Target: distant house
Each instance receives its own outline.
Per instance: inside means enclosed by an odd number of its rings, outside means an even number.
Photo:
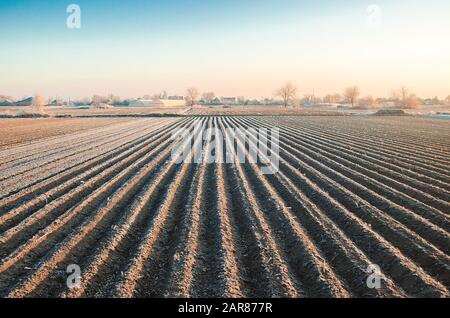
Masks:
[[[398,102],[393,100],[388,100],[384,102],[384,106],[387,107],[388,107],[392,108],[397,106]]]
[[[12,100],[6,99],[2,99],[4,100],[0,100],[0,106],[13,106],[14,102]]]
[[[216,97],[207,104],[214,105],[221,105],[224,103],[217,97]]]
[[[64,105],[64,101],[60,99],[55,99],[51,101],[48,105],[49,106],[60,106]]]
[[[18,101],[14,103],[14,106],[31,106],[33,101],[33,97],[30,97],[23,100],[19,101]]]
[[[168,98],[166,99],[171,100],[184,100],[184,96],[174,95],[172,96],[168,96]]]
[[[264,101],[262,101],[255,99],[250,99],[252,100],[247,100],[244,104],[244,105],[248,105],[255,106],[264,105]],[[278,104],[281,105],[281,102]],[[274,103],[275,105],[275,100]]]
[[[139,99],[135,100],[131,100],[128,105],[131,107],[148,107],[161,108],[180,107],[184,107],[185,103],[184,99],[153,99],[149,100],[145,99]]]
[[[14,103],[14,101],[12,97],[0,95],[0,106],[12,106]]]
[[[223,97],[222,96],[221,101],[224,105],[236,105],[237,103],[237,98],[235,97]]]
[[[129,102],[129,106],[132,107],[149,107],[153,106],[153,100],[150,100],[138,99],[136,100],[132,100]]]
[[[424,105],[429,106],[436,104],[434,103],[436,102],[432,99],[428,98],[426,98],[423,102]]]
[[[209,100],[205,100],[203,99],[199,100],[199,103],[200,105],[213,106],[223,105],[222,101],[218,98],[216,97],[213,99]]]

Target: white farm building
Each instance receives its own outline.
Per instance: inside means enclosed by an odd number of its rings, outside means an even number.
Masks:
[[[144,107],[165,108],[171,108],[184,107],[186,102],[182,99],[172,100],[174,99],[156,99],[152,100],[136,99],[138,100],[134,100],[130,101],[129,106],[132,107]]]

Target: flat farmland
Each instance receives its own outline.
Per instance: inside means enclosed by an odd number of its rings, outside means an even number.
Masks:
[[[331,108],[315,110],[317,109],[291,108],[285,108],[281,106],[265,106],[259,105],[235,106],[237,105],[229,106],[197,106],[185,110],[184,114],[203,116],[245,116],[249,115],[260,116],[264,115],[267,116],[274,116],[272,115],[281,116],[319,116],[326,115],[330,116],[343,115],[347,115],[341,112],[337,109],[329,109]]]
[[[91,106],[75,107],[53,106],[46,106],[46,114],[52,116],[57,116],[61,117],[65,116],[80,117],[98,117],[117,116],[115,117],[124,116],[144,116],[168,114],[182,114],[187,110],[186,107],[168,107],[164,108],[152,107],[131,107],[127,106],[121,107],[112,107],[104,109],[99,109]],[[32,113],[31,107],[24,106],[20,107],[0,107],[0,114],[3,113],[8,115]]]
[[[450,126],[448,120],[415,118],[328,116],[188,116],[180,118],[153,118],[137,119],[0,148],[0,297],[450,297]],[[171,136],[180,127],[192,132],[197,126],[201,131],[209,127],[222,131],[225,145],[232,140],[226,128],[279,128],[279,152],[271,152],[280,165],[276,173],[263,175],[261,164],[248,162],[212,163],[171,160],[172,149],[178,144]],[[74,264],[81,269],[79,285],[69,289],[67,268]],[[380,287],[368,284],[374,268],[379,269]],[[248,140],[234,146],[244,149],[256,144],[255,135],[250,134]],[[201,141],[206,152],[211,148],[211,134]]]
[[[101,118],[97,120],[74,118],[42,118],[38,119],[26,118],[2,118],[0,121],[0,147],[10,146],[16,144],[28,142],[42,138],[58,136],[90,129],[103,127],[117,123],[129,121],[131,119],[112,118],[114,119],[103,119]]]

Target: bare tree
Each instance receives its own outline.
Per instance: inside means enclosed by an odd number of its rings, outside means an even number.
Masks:
[[[343,98],[341,95],[336,93],[337,94],[328,94],[324,97],[324,101],[325,103],[334,104],[341,102]]]
[[[398,91],[394,92],[394,96],[398,97],[395,99],[400,99],[400,106],[404,108],[413,109],[417,108],[419,106],[420,102],[416,95],[409,90],[409,89],[404,86],[402,86]]]
[[[81,104],[85,106],[90,104],[91,102],[91,101],[88,97],[84,97],[80,102],[81,102]]]
[[[311,105],[315,103],[315,95],[313,94],[304,94],[304,96],[303,101],[306,102],[306,103]]]
[[[193,88],[188,88],[186,94],[186,99],[188,106],[193,107],[195,104],[198,97],[200,93],[199,93],[198,89],[191,87]]]
[[[291,103],[292,103],[293,108],[299,109],[300,107],[301,109],[301,100],[297,98],[294,98]]]
[[[114,105],[115,103],[119,103],[120,101],[120,97],[118,96],[113,95],[115,94],[109,94],[107,98],[108,105],[109,104]]]
[[[206,102],[208,103],[215,99],[215,93],[213,92],[206,92],[202,95],[202,99]]]
[[[374,106],[375,104],[375,99],[371,96],[367,96],[361,99],[361,101],[362,105],[365,106]]]
[[[342,102],[343,98],[343,96],[341,94],[337,93],[335,94],[333,94],[332,97],[333,103],[338,103]]]
[[[399,102],[400,106],[405,107],[407,107],[408,100],[410,96],[410,92],[409,89],[404,86],[402,86],[399,90],[395,91],[394,91],[393,95],[398,102],[399,99]]]
[[[39,113],[44,113],[45,109],[45,98],[39,95],[35,95],[32,102],[32,108],[34,112]]]
[[[385,101],[385,98],[383,98],[377,97],[379,98],[376,98],[375,97],[374,102],[373,106],[375,107],[379,107],[383,105],[384,105]]]
[[[398,101],[400,100],[400,96],[397,90],[392,90],[391,92],[390,99],[395,100],[393,101]]]
[[[102,96],[97,95],[93,95],[92,100],[91,98],[91,103],[93,106],[97,106],[105,102],[106,98]]]
[[[243,105],[245,104],[245,100],[246,100],[244,96],[238,96],[237,99],[239,105]]]
[[[399,98],[400,97],[403,104],[405,105],[407,100],[410,96],[410,92],[409,89],[404,86],[403,86],[399,89],[398,94]]]
[[[275,95],[280,97],[282,98],[284,107],[287,108],[290,101],[291,101],[296,97],[297,89],[292,83],[288,82],[285,85],[278,90],[276,91]]]
[[[420,104],[420,100],[417,98],[415,94],[410,94],[407,98],[404,103],[404,107],[410,109],[416,109],[418,108]]]
[[[164,100],[168,98],[168,94],[167,91],[163,90],[159,95],[159,99],[160,99]]]
[[[324,101],[325,103],[329,104],[333,103],[333,100],[332,95],[328,94],[326,96],[325,94]]]
[[[353,86],[346,89],[345,88],[344,94],[345,98],[352,104],[352,107],[354,107],[356,103],[357,99],[360,94],[359,88],[357,86]]]

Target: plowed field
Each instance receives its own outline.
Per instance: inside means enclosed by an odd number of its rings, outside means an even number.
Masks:
[[[179,118],[149,118],[118,123],[101,128],[41,139],[0,149],[0,297],[371,297],[450,297],[450,126],[447,120],[407,118],[224,116]],[[178,163],[170,158],[175,143],[171,136],[178,127],[193,129],[193,121],[200,121],[202,128],[215,127],[224,132],[225,142],[230,140],[224,128],[280,128],[279,172],[263,175],[258,163]],[[81,268],[81,281],[77,288],[68,288],[66,268],[75,263]],[[382,276],[380,288],[368,288],[369,265],[379,266]],[[207,150],[211,141],[201,140]],[[249,145],[255,141],[250,135]]]

